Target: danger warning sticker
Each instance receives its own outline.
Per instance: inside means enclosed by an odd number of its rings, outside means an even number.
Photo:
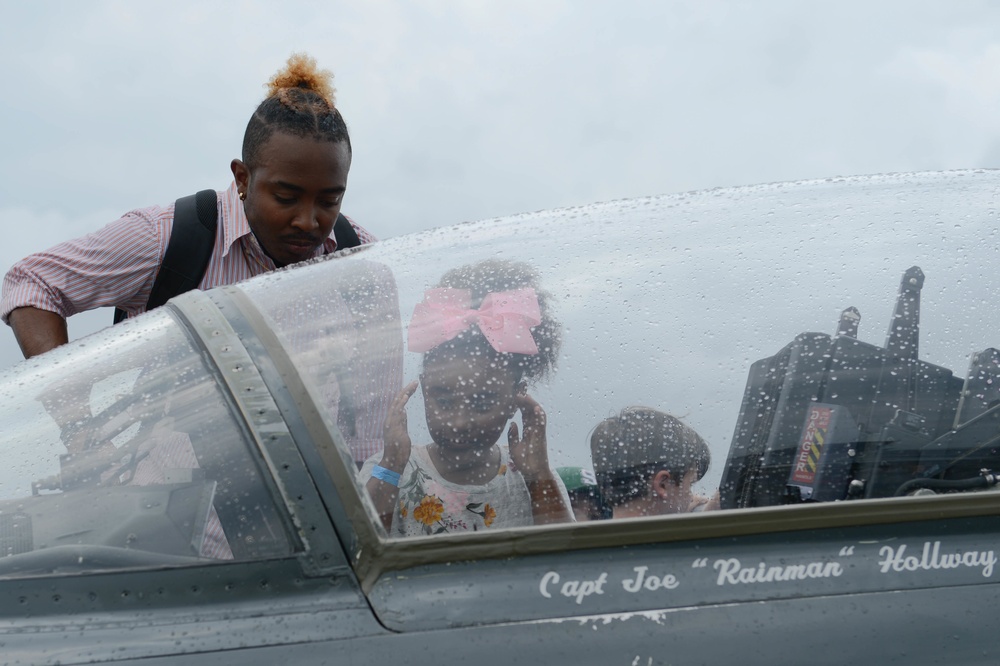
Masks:
[[[807,412],[806,422],[800,442],[789,482],[793,484],[812,487],[815,479],[818,466],[829,432],[833,412],[833,408],[817,405],[811,405]]]

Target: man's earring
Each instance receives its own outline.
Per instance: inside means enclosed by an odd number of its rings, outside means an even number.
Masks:
[[[240,197],[238,198],[242,201],[246,199],[246,193],[242,191],[240,191],[238,196]]]

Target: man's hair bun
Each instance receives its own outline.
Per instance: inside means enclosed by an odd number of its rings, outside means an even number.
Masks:
[[[333,74],[328,70],[320,70],[315,59],[305,53],[295,53],[290,56],[284,69],[277,72],[266,84],[268,92],[266,97],[283,96],[283,91],[290,89],[310,90],[322,97],[331,107],[335,107],[335,89],[332,84]]]
[[[278,131],[300,137],[310,137],[322,141],[345,143],[350,151],[350,139],[346,124],[334,103],[333,74],[327,70],[319,70],[315,59],[303,53],[294,53],[288,60],[286,66],[274,75],[267,84],[268,95],[258,106],[248,123],[243,142],[242,160],[251,170],[257,166],[261,149],[274,132]]]

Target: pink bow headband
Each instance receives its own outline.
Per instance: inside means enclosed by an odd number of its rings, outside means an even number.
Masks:
[[[457,336],[474,325],[478,325],[484,336],[495,350],[502,353],[537,354],[538,349],[531,334],[531,328],[542,323],[537,296],[534,290],[530,288],[488,294],[478,309],[470,308],[471,294],[469,290],[449,288],[436,288],[425,291],[424,300],[415,307],[408,331],[408,349],[415,352],[426,352]]]

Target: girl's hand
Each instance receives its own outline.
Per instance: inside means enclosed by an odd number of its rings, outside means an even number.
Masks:
[[[418,381],[412,381],[395,397],[389,408],[383,428],[383,456],[378,465],[401,475],[408,461],[411,450],[411,442],[408,432],[405,407],[409,399],[414,393],[418,385]],[[366,481],[366,489],[378,513],[386,533],[390,533],[399,495],[399,487],[373,476]]]
[[[409,459],[412,445],[407,426],[406,404],[415,392],[419,383],[415,380],[407,384],[404,388],[394,399],[390,406],[384,423],[383,432],[384,447],[382,460],[379,465],[394,472],[401,473]]]
[[[547,453],[546,426],[546,415],[541,406],[528,394],[516,396],[516,403],[521,412],[524,429],[524,437],[520,438],[517,425],[513,422],[508,429],[508,443],[512,461],[524,478],[531,498],[532,516],[535,525],[569,522],[573,522],[572,512],[564,497],[554,472],[550,468]]]
[[[521,412],[524,432],[523,438],[519,436],[519,430],[516,423],[511,423],[508,430],[508,442],[510,455],[517,469],[524,477],[527,482],[551,475],[547,453],[546,426],[546,415],[542,407],[527,393],[516,395],[515,403]]]

